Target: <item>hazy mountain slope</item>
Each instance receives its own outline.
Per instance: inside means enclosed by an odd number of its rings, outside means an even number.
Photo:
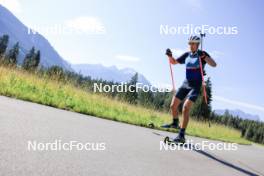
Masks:
[[[132,76],[136,73],[136,71],[130,68],[119,69],[116,67],[115,66],[107,67],[104,66],[99,64],[75,64],[77,65],[72,65],[72,68],[77,72],[82,74],[86,76],[90,76],[93,78],[101,79],[110,81],[121,82],[126,82],[130,80]],[[145,84],[150,85],[150,82],[141,74],[139,74],[139,82]]]
[[[11,12],[1,5],[0,6],[0,35],[6,34],[9,35],[10,39],[9,43],[9,47],[13,46],[16,42],[19,42],[21,48],[19,58],[19,63],[21,63],[23,58],[24,58],[26,52],[34,45],[37,49],[41,51],[41,64],[46,67],[52,66],[53,65],[57,65],[62,67],[65,69],[71,70],[71,68],[69,64],[61,57],[51,45],[48,40],[45,39],[42,35],[38,34],[36,34],[28,33],[28,28],[14,16]]]
[[[230,112],[228,113],[234,116],[237,116],[243,119],[246,119],[258,121],[260,120],[260,117],[258,115],[254,115],[252,114],[246,113],[238,109],[232,110],[227,109],[229,110],[224,109],[226,110],[220,109],[216,109],[218,110],[214,110],[215,113],[219,115],[223,115],[226,111]]]

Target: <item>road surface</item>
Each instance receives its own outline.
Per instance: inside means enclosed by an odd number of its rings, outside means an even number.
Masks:
[[[255,175],[264,175],[264,147],[256,145],[247,146],[243,145],[238,145],[237,151],[214,151],[207,149],[202,151],[188,150],[160,150],[161,142],[165,135],[174,136],[175,134],[134,126],[80,114],[57,109],[41,105],[0,96],[0,175],[3,176],[69,176],[131,176],[195,176],[199,175],[222,176]],[[71,151],[63,150],[48,148],[43,149],[43,145],[47,143],[54,143],[60,141],[61,144],[68,144],[72,141],[83,144],[88,144],[87,150],[78,150],[74,147]],[[195,143],[202,142],[204,139],[192,137],[186,137],[192,139]],[[34,142],[39,146],[38,150],[27,147]],[[215,141],[209,141],[212,143],[220,143]]]

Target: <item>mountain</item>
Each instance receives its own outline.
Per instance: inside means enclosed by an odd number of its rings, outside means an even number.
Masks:
[[[131,78],[136,72],[136,71],[130,68],[119,69],[115,66],[107,67],[100,64],[75,64],[77,65],[72,65],[72,67],[76,72],[80,73],[85,76],[90,76],[95,79],[100,79],[117,82],[128,82]],[[150,82],[141,74],[139,74],[138,77],[138,82],[139,82],[145,85],[150,85]]]
[[[216,109],[218,110],[214,110],[215,113],[219,115],[224,115],[225,112],[228,111],[230,115],[231,114],[233,116],[237,116],[243,119],[253,120],[256,121],[260,121],[260,117],[258,115],[254,115],[252,114],[246,113],[238,109],[232,110],[224,109],[226,110],[220,109]]]
[[[47,39],[46,39],[41,35],[37,33],[33,34],[28,32],[28,28],[11,13],[11,12],[1,5],[0,6],[0,36],[4,35],[5,34],[9,35],[9,48],[13,46],[16,42],[19,42],[20,46],[20,53],[18,63],[22,63],[24,57],[27,52],[34,46],[36,49],[41,51],[41,65],[45,67],[49,67],[53,65],[57,65],[63,68],[68,70],[72,70],[70,66],[55,50],[51,45]]]

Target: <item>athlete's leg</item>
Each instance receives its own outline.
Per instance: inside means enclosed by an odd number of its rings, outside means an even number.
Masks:
[[[181,127],[181,129],[186,129],[189,121],[189,118],[190,110],[192,106],[197,99],[198,98],[201,86],[200,84],[195,84],[197,85],[192,85],[192,88],[190,92],[188,93],[186,101],[184,102],[182,111],[183,117],[183,121]]]
[[[173,120],[172,123],[163,125],[162,127],[165,128],[179,128],[179,123],[178,112],[178,108],[181,102],[187,95],[190,91],[190,90],[187,86],[186,84],[188,83],[184,82],[183,84],[178,90],[176,94],[173,98],[170,106],[172,117]]]
[[[190,110],[192,106],[196,100],[199,94],[200,86],[201,85],[197,85],[193,86],[190,86],[191,88],[183,105],[182,113],[183,117],[183,122],[181,123],[181,127],[178,135],[174,140],[175,142],[180,143],[185,143],[185,129],[187,128],[189,120],[189,116]]]
[[[175,96],[173,96],[170,106],[170,108],[172,116],[172,121],[171,123],[162,125],[161,127],[166,128],[179,128],[179,123],[178,112],[178,108],[181,102],[181,100]]]
[[[178,119],[178,108],[181,102],[181,100],[175,96],[173,98],[170,106],[171,112],[173,119]]]
[[[188,88],[187,82],[184,82],[183,84],[178,90],[175,96],[176,97],[173,97],[171,104],[171,111],[174,122],[175,120],[178,121],[178,108],[180,104],[184,99],[190,91],[189,86]]]
[[[178,108],[181,102],[181,100],[175,96],[173,96],[170,107],[171,112],[172,116],[172,121],[171,123],[162,125],[161,127],[166,128],[179,128],[179,123],[178,112]]]
[[[185,130],[187,127],[189,120],[189,113],[191,108],[193,104],[193,102],[189,99],[187,99],[184,103],[182,113],[183,117],[183,121],[182,121],[180,130],[178,135],[174,140],[175,142],[180,143],[185,143]]]
[[[190,110],[193,104],[193,101],[189,100],[191,99],[187,99],[184,103],[182,111],[183,115],[183,121],[181,125],[181,126],[182,129],[186,129],[189,121],[189,116]]]

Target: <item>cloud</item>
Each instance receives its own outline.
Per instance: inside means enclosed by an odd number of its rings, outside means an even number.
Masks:
[[[226,98],[224,97],[218,96],[214,96],[214,99],[218,101],[221,101],[222,102],[231,104],[247,108],[256,110],[264,112],[264,107],[262,106],[257,105],[248,103],[235,100]]]
[[[66,26],[80,32],[83,32],[89,34],[104,34],[106,33],[106,29],[104,25],[99,18],[90,16],[82,16],[73,19],[67,20],[65,23]]]
[[[20,0],[0,0],[0,4],[4,6],[12,12],[15,13],[19,13],[23,10],[21,10],[21,5],[19,1]]]
[[[122,61],[129,62],[139,62],[141,59],[137,57],[125,55],[116,55],[115,58]]]

